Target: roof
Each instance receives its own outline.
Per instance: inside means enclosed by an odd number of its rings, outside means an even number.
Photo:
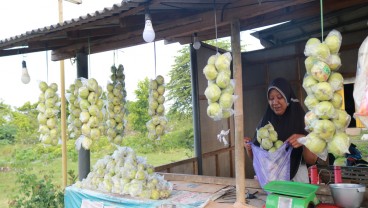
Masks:
[[[128,47],[145,43],[142,37],[144,26],[145,13],[148,9],[151,15],[153,25],[156,35],[155,41],[164,40],[168,43],[177,42],[184,44],[192,43],[193,34],[196,33],[200,41],[231,36],[231,23],[235,20],[239,21],[241,31],[252,29],[290,20],[299,21],[308,18],[320,18],[320,0],[314,0],[124,0],[119,4],[115,4],[108,8],[60,23],[35,29],[0,41],[0,57],[48,50],[52,50],[51,59],[55,61],[74,57],[79,52],[87,52],[91,54]],[[367,4],[367,0],[324,0],[324,16],[348,8],[359,7]]]
[[[265,47],[275,47],[286,44],[302,41],[313,37],[322,38],[321,20],[320,16],[312,16],[293,20],[277,26],[252,33],[250,34],[259,39],[261,44]],[[363,31],[368,29],[368,0],[366,4],[365,4],[348,7],[340,10],[333,11],[323,16],[323,36],[325,37],[329,31],[335,29],[342,33],[350,33],[358,31]]]

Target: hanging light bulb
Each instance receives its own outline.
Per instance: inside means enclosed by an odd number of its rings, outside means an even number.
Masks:
[[[197,33],[194,33],[193,44],[193,48],[197,50],[201,47],[201,44],[199,40],[198,41]]]
[[[29,76],[26,64],[26,63],[23,59],[22,64],[22,73],[21,80],[23,84],[28,84],[30,81],[30,76]]]
[[[145,27],[143,33],[143,39],[148,43],[154,41],[155,37],[155,33],[153,28],[151,19],[150,15],[148,11],[148,9],[146,10],[145,19]]]

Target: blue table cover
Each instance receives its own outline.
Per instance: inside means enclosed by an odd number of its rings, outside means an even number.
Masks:
[[[161,200],[154,200],[137,198],[126,195],[115,194],[107,193],[85,189],[78,188],[73,186],[70,186],[65,188],[64,203],[65,208],[131,208],[136,208],[134,207],[146,208],[172,207],[171,205],[176,205],[173,207],[179,208],[196,208],[200,207],[205,204],[212,194],[177,190],[173,190],[169,198]]]

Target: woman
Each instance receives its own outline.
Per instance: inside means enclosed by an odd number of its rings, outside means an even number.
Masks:
[[[309,183],[308,172],[305,163],[311,165],[316,163],[317,156],[296,140],[299,138],[304,137],[308,134],[305,130],[304,118],[305,112],[296,97],[289,82],[282,78],[276,78],[270,84],[267,92],[268,104],[269,104],[265,113],[257,128],[258,129],[264,126],[270,122],[278,134],[278,139],[289,143],[293,148],[290,158],[290,180]],[[251,139],[245,136],[244,140],[247,153],[250,158],[253,159],[253,155],[250,143],[251,140],[255,145],[260,146],[260,145],[256,138]]]

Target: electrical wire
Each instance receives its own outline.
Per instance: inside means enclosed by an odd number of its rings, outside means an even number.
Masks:
[[[48,52],[49,51],[45,50],[46,54],[46,74],[47,78],[46,76],[46,81],[48,84],[49,73],[48,75],[49,70],[48,63]]]
[[[88,77],[92,76],[91,75],[91,71],[90,56],[90,38],[88,35]]]
[[[216,51],[216,55],[218,52],[218,37],[217,24],[217,20],[216,15],[217,17],[216,12],[216,0],[214,0],[213,3],[214,14],[215,26],[215,39]]]
[[[114,50],[113,53],[113,66],[116,66],[115,59],[116,61],[116,53],[115,55],[116,50]]]
[[[323,22],[323,0],[320,0],[320,9],[321,23],[321,40],[323,41],[324,34],[324,30],[322,29],[324,29]]]
[[[157,74],[156,73],[156,44],[155,43],[156,43],[154,40],[154,78],[156,78]]]

